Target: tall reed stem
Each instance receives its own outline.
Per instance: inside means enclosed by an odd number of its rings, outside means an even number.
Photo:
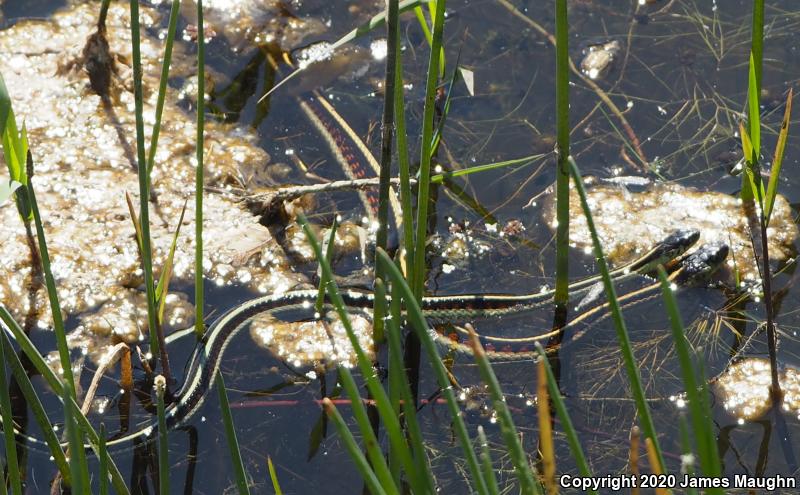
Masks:
[[[568,298],[569,239],[569,168],[568,159],[570,154],[569,135],[570,131],[569,116],[569,69],[567,0],[556,0],[556,104],[557,142],[556,206],[556,280],[554,301],[557,307],[557,312],[565,315]]]
[[[198,52],[197,56],[198,64],[197,107],[196,167],[195,188],[195,328],[198,338],[204,333],[204,296],[203,273],[203,202],[204,180],[204,124],[205,76],[204,72],[205,60],[205,39],[202,0],[196,0],[197,4]]]
[[[414,260],[412,268],[414,275],[412,289],[415,297],[419,299],[423,296],[426,274],[426,262],[427,218],[429,197],[430,171],[432,158],[431,153],[433,142],[435,95],[438,82],[438,71],[443,29],[445,0],[436,0],[435,19],[432,19],[434,27],[428,68],[423,121],[418,190]]]
[[[158,359],[160,348],[157,336],[157,318],[155,304],[155,289],[152,265],[152,253],[149,214],[150,182],[147,167],[143,115],[142,65],[141,60],[139,12],[138,0],[130,0],[133,69],[134,89],[138,179],[139,178],[141,238],[142,262],[147,303],[150,349],[153,359]]]

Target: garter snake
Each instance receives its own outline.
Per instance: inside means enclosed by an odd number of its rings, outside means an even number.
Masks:
[[[281,294],[258,297],[233,308],[221,316],[209,327],[190,358],[184,383],[174,396],[175,400],[166,409],[166,423],[169,430],[184,423],[200,408],[216,374],[228,344],[250,319],[257,315],[302,312],[313,312],[313,302],[317,296],[317,290],[298,290]],[[470,294],[453,296],[427,296],[422,299],[423,314],[431,323],[467,321],[474,318],[500,316],[525,311],[552,304],[553,291],[519,295]],[[685,253],[699,239],[699,232],[686,230],[675,232],[634,261],[612,271],[612,275],[617,281],[640,274],[651,272],[660,264],[666,264]],[[342,290],[341,295],[350,312],[363,312],[372,309],[375,300],[372,292],[359,290]],[[683,283],[702,270],[706,264],[696,255],[689,255],[670,277],[677,283]],[[153,423],[131,433],[106,441],[109,447],[118,446],[138,438],[150,438],[155,430]],[[575,294],[585,292],[601,279],[598,275],[572,283],[571,288]],[[443,347],[471,353],[471,348],[452,341],[449,337],[436,333],[436,340]],[[508,360],[508,353],[489,351],[489,358],[496,360]],[[39,444],[44,443],[37,438],[25,436],[29,441]],[[522,359],[532,356],[522,354],[514,359]],[[173,342],[177,337],[174,333],[168,340]],[[723,259],[727,251],[724,247]]]
[[[589,326],[597,322],[598,316],[607,314],[610,304],[606,302],[584,311],[562,328],[533,336],[516,338],[484,335],[478,335],[488,357],[492,361],[514,361],[531,359],[537,356],[537,352],[533,349],[534,342],[545,341],[565,332],[576,330],[570,338],[570,343],[579,340],[589,328],[577,329],[589,322]],[[682,260],[678,268],[669,274],[668,279],[674,287],[691,286],[705,279],[719,268],[727,257],[729,249],[725,244],[705,244]],[[661,297],[662,285],[658,281],[643,288],[623,294],[616,299],[622,308],[628,307]],[[437,333],[435,337],[439,344],[452,352],[472,355],[473,351],[468,342],[466,330],[456,326],[457,334],[448,336]],[[548,348],[548,352],[555,351],[559,346]],[[527,346],[512,350],[512,346]]]

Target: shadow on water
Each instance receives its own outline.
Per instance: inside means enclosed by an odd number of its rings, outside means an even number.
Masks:
[[[546,39],[494,2],[452,2],[446,28],[449,62],[460,49],[462,64],[473,72],[477,82],[474,96],[456,84],[437,159],[448,170],[535,154],[545,155],[530,166],[505,169],[448,182],[438,189],[431,215],[430,290],[442,295],[479,292],[526,293],[552,283],[552,232],[541,215],[554,177],[552,154],[554,53]],[[736,193],[741,179],[728,174],[739,152],[736,132],[746,95],[746,63],[749,46],[749,2],[699,3],[686,1],[658,2],[652,7],[631,9],[631,1],[571,3],[572,58],[578,60],[586,47],[601,40],[617,40],[623,48],[611,68],[596,84],[622,109],[650,159],[646,176],[704,190]],[[361,489],[360,480],[335,436],[330,435],[318,400],[339,395],[335,374],[298,368],[255,349],[247,334],[235,339],[224,363],[245,463],[258,494],[270,492],[265,457],[274,460],[285,492],[353,493]],[[260,147],[292,167],[291,177],[310,183],[343,177],[330,146],[297,103],[310,96],[281,88],[260,104],[255,102],[290,71],[283,56],[318,39],[335,39],[381,7],[365,2],[347,10],[311,0],[295,15],[312,17],[329,26],[329,33],[314,33],[295,46],[227,40],[222,33],[209,44],[209,64],[215,79],[209,107],[214,118],[258,130]],[[597,473],[624,472],[628,461],[628,435],[636,417],[610,323],[599,322],[579,343],[554,353],[551,363]],[[671,471],[680,465],[675,396],[680,394],[680,376],[663,307],[656,301],[625,311],[637,356]],[[679,297],[691,341],[702,350],[707,376],[717,376],[748,341],[747,355],[763,356],[764,350],[751,340],[763,315],[757,303],[730,303],[721,291],[696,288]],[[784,439],[800,435],[797,418],[777,415],[741,425],[717,403],[714,411],[720,451],[727,473],[788,474],[798,470],[794,452]],[[604,178],[636,175],[629,139],[590,85],[575,77],[572,96],[574,156],[585,173]],[[216,402],[208,401],[188,429],[171,434],[171,460],[176,480],[174,493],[221,493],[232,485]],[[357,59],[318,90],[375,154],[379,145],[382,62]],[[767,139],[773,139],[783,111],[780,102],[800,68],[799,15],[788,0],[769,5],[770,38],[766,46],[764,122]],[[461,493],[467,490],[446,412],[435,400],[420,404],[431,462],[448,492]],[[485,426],[501,476],[513,477],[489,401],[470,358],[455,356],[453,372],[463,387],[465,415],[470,427]],[[537,422],[531,406],[535,375],[530,360],[496,366],[528,452],[536,452]],[[427,46],[415,21],[404,18],[408,129],[416,130],[421,111]],[[784,363],[800,365],[800,346],[791,333],[799,325],[800,303],[794,287],[794,266],[776,276],[778,321],[787,331],[780,354]],[[560,328],[574,315],[562,310],[475,324],[483,332],[521,336],[546,328]],[[120,466],[127,465],[133,493],[154,493],[158,464],[151,444],[120,455]],[[358,223],[365,213],[354,194],[321,195],[313,217],[321,223],[339,214]],[[407,341],[406,366],[412,370],[415,397],[436,398],[436,387],[415,343]],[[64,2],[6,0],[1,10],[10,24],[15,17],[47,16]],[[552,31],[552,3],[516,2],[526,15]],[[36,491],[54,471],[43,454],[30,453],[30,471],[40,473]],[[793,206],[800,203],[800,177],[786,173],[780,189]],[[232,307],[247,295],[210,288],[210,299],[220,308]],[[594,271],[592,259],[576,250],[570,267],[575,278]],[[358,254],[341,257],[336,270],[344,277],[364,269]],[[575,471],[565,442],[556,444],[559,472]],[[793,121],[786,157],[796,165],[800,151]],[[272,223],[276,239],[290,239],[284,225]],[[190,344],[175,353],[176,364],[189,357]],[[619,219],[619,224],[638,221],[634,212]],[[298,267],[314,279],[313,263]],[[370,39],[355,42],[366,51]],[[499,235],[513,221],[516,229]]]

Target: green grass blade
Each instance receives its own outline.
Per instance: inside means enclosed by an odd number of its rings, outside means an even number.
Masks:
[[[22,488],[19,464],[17,456],[16,441],[15,435],[12,428],[6,427],[3,434],[4,438],[7,466],[9,481],[12,493],[22,495]],[[0,363],[0,415],[3,425],[13,425],[13,415],[8,386],[5,363]],[[6,345],[5,338],[0,338],[0,349],[4,355]],[[0,480],[4,486],[6,481]]]
[[[161,375],[155,376],[155,385],[157,401],[158,433],[158,455],[159,471],[158,475],[159,487],[159,493],[162,495],[169,495],[170,491],[169,446],[164,397],[166,390],[166,379]]]
[[[760,153],[760,91],[756,74],[756,65],[753,54],[751,51],[749,67],[748,102],[748,132],[742,134],[743,143],[749,141],[747,148],[743,147],[746,152],[745,157],[745,167],[743,177],[742,190],[740,194],[741,199],[746,202],[758,198],[759,204],[763,206],[759,161]]]
[[[420,476],[416,472],[415,466],[406,444],[398,419],[395,415],[391,404],[385,390],[375,374],[371,362],[363,350],[354,332],[346,309],[333,277],[332,271],[330,266],[322,255],[321,248],[304,216],[300,214],[297,219],[304,231],[308,241],[314,251],[324,275],[330,279],[326,289],[330,300],[337,312],[357,357],[357,363],[362,375],[366,381],[368,389],[371,394],[387,432],[388,437],[401,457],[401,461],[408,475],[413,490],[418,493],[424,493],[425,489]]]
[[[429,26],[424,14],[422,7],[418,6],[414,8],[414,13],[419,25],[423,32],[424,36],[430,47],[432,43],[432,34]]]
[[[470,329],[471,342],[474,355],[482,380],[487,387],[500,425],[501,435],[508,450],[520,487],[520,492],[526,494],[543,494],[542,488],[537,480],[520,440],[509,409],[497,378],[474,330]]]
[[[438,152],[439,147],[451,106],[453,93],[453,88],[459,77],[460,73],[460,67],[461,51],[459,50],[455,63],[455,67],[447,84],[446,95],[444,103],[442,106],[437,125],[434,130],[434,134],[432,139],[431,154],[435,156]]]
[[[743,179],[743,185],[740,196],[743,201],[753,201],[754,197],[758,197],[760,202],[764,195],[763,190],[763,184],[760,178],[758,162],[749,135],[745,129],[744,124],[740,122],[739,126],[742,146],[745,158],[744,162]],[[753,162],[754,158],[757,161]]]
[[[379,180],[378,228],[375,245],[385,249],[387,244],[388,226],[389,196],[390,192],[389,181],[391,177],[393,135],[395,118],[395,92],[399,89],[396,85],[396,78],[394,73],[397,68],[396,62],[399,26],[399,11],[398,0],[386,0],[386,34],[387,52],[385,68],[385,73],[381,139],[381,148]],[[376,272],[376,278],[381,278],[381,274]],[[380,319],[376,318],[374,323],[379,324]]]
[[[12,105],[9,93],[2,74],[0,74],[0,136],[4,136],[6,131],[7,122],[9,121],[9,117],[13,115]],[[20,170],[10,171],[12,174],[12,178],[14,178],[14,171],[19,175]]]
[[[143,105],[142,72],[140,42],[140,26],[138,0],[130,0],[131,31],[132,41],[132,62],[134,89],[137,160],[139,191],[140,220],[142,233],[141,246],[145,290],[146,290],[150,351],[156,361],[161,352],[157,335],[158,327],[155,303],[155,288],[152,265],[152,255],[149,214],[150,184],[145,153],[145,142],[143,112]]]
[[[99,463],[98,471],[99,493],[101,495],[108,495],[108,488],[109,470],[108,465],[109,455],[106,444],[106,433],[104,424],[101,424],[100,430],[99,447],[98,453]]]
[[[417,198],[416,230],[413,263],[409,268],[413,270],[412,285],[413,292],[416,298],[421,299],[424,289],[426,261],[425,252],[427,241],[427,218],[429,197],[432,141],[433,133],[436,89],[438,85],[438,69],[441,50],[444,19],[445,0],[437,0],[436,5],[436,12],[428,67],[422,129],[419,176]]]
[[[532,163],[536,160],[544,157],[546,155],[538,154],[515,159],[475,166],[431,176],[431,183],[442,183],[449,179],[457,177],[465,176],[476,173],[518,165],[526,166]]]
[[[756,70],[756,64],[752,52],[750,57],[749,74],[748,97],[749,136],[751,140],[753,148],[753,161],[755,162],[760,155],[760,88],[757,81]]]
[[[12,159],[7,162],[11,178],[23,184],[27,184],[24,160],[27,152],[21,139],[14,114],[10,97],[2,75],[0,75],[0,133],[3,137],[3,144],[6,154],[13,152]]]
[[[578,167],[571,156],[569,159],[570,171],[576,188],[592,239],[595,258],[601,274],[605,293],[609,303],[612,317],[617,334],[624,363],[645,437],[651,439],[661,466],[666,468],[652,417],[649,408],[633,353],[630,340],[617,298],[616,292],[607,265],[587,200],[586,193]]]
[[[428,463],[421,428],[417,417],[415,404],[410,384],[407,378],[403,362],[400,321],[402,321],[400,292],[396,285],[392,285],[392,293],[390,317],[387,323],[388,346],[390,363],[390,390],[395,387],[395,393],[402,402],[402,410],[408,434],[408,441],[411,448],[417,468],[417,472],[423,477],[429,493],[435,492],[435,482]],[[383,282],[376,280],[376,298],[383,286]],[[399,409],[395,397],[392,397],[395,410]]]
[[[678,414],[678,422],[681,447],[681,472],[693,477],[695,476],[695,471],[692,463],[687,463],[688,460],[693,459],[689,430],[685,414]],[[692,487],[686,489],[687,495],[698,495],[698,490]]]
[[[267,461],[270,477],[275,495],[283,495],[279,482],[276,471],[273,464],[272,460],[270,456],[268,456]]]
[[[376,437],[359,393],[358,388],[349,369],[339,366],[340,382],[350,399],[352,412],[363,438],[363,443],[372,468],[380,484],[387,495],[399,495],[399,491],[390,472],[379,443]]]
[[[163,319],[169,287],[173,269],[174,256],[176,249],[181,226],[183,222],[187,204],[185,200],[181,212],[167,257],[164,263],[155,293],[157,303],[158,321],[163,324]]]
[[[196,150],[195,203],[195,299],[195,328],[198,339],[204,332],[204,294],[203,271],[203,204],[204,182],[204,142],[205,100],[205,38],[202,0],[196,0],[198,37],[197,43],[198,47],[197,59],[198,67]]]
[[[180,8],[180,0],[173,0],[171,7],[170,14],[165,42],[165,46],[156,105],[155,116],[155,120],[153,125],[147,162],[147,170],[148,178],[151,174],[154,166],[157,147],[161,126],[162,116],[169,76],[169,72],[171,61],[172,51]]]
[[[223,422],[225,427],[228,448],[233,465],[236,482],[238,489],[239,495],[249,495],[250,492],[246,473],[242,459],[238,441],[234,425],[226,390],[221,372],[217,371],[216,382]]]
[[[760,95],[762,76],[763,47],[764,37],[764,0],[753,0],[752,26],[751,31],[751,58],[756,63],[753,64],[755,81],[756,95]]]
[[[541,344],[537,342],[536,349],[544,363],[547,377],[548,387],[551,402],[561,423],[562,428],[566,436],[572,457],[576,463],[580,475],[584,477],[591,477],[593,476],[576,430],[572,422],[563,399],[545,351]],[[588,493],[597,495],[597,492],[590,490]]]
[[[568,45],[569,29],[567,15],[567,0],[556,0],[556,115],[557,139],[556,208],[556,279],[554,303],[565,310],[568,302],[569,238],[569,168],[568,159],[570,155],[569,135],[570,131],[569,114],[569,60]]]
[[[414,236],[412,196],[410,181],[409,151],[405,118],[405,108],[403,78],[402,55],[399,30],[396,34],[395,83],[395,120],[399,174],[400,180],[400,199],[402,207],[402,223],[401,256],[404,255],[406,270],[410,270],[414,257]]]
[[[0,318],[12,335],[17,343],[39,373],[55,393],[63,397],[66,388],[54,372],[44,360],[38,350],[30,339],[19,326],[5,307],[0,304]],[[99,452],[99,436],[85,416],[80,412],[80,408],[73,398],[69,400],[73,410],[78,413],[75,417],[88,438],[90,444],[95,452]],[[113,460],[109,457],[109,469],[114,489],[119,495],[126,495],[130,493],[119,470]]]
[[[352,41],[358,37],[370,32],[375,29],[383,26],[386,19],[386,12],[382,11],[371,18],[370,20],[349,32],[334,43],[333,48],[335,49],[343,45]],[[399,12],[401,13],[428,2],[425,0],[404,0],[399,3]]]
[[[53,325],[64,381],[62,396],[66,406],[71,401],[75,401],[76,395],[73,373],[62,314],[51,266],[42,220],[37,203],[33,185],[33,165],[31,155],[28,151],[28,168],[27,201],[30,206],[35,224],[42,268],[53,320]],[[71,456],[70,461],[72,488],[79,494],[84,487],[89,487],[88,466],[86,460],[81,432],[73,422],[74,412],[68,407],[64,407],[65,421],[70,447]]]
[[[374,495],[387,495],[360,449],[357,443],[342,417],[332,402],[327,397],[323,399],[323,406],[327,415],[332,420],[338,431],[346,450],[355,464],[357,469],[361,475],[370,491]]]
[[[786,105],[775,151],[768,184],[765,201],[764,215],[766,220],[768,226],[777,193],[777,187],[780,176],[785,147],[787,141],[790,121],[793,95],[793,89],[790,88],[787,98]]]
[[[0,141],[2,145],[5,161],[11,179],[23,185],[27,185],[27,173],[25,165],[25,158],[27,154],[27,139],[24,134],[21,138],[17,131],[17,127],[10,96],[1,73],[0,75]],[[17,206],[22,219],[30,220],[30,208],[25,194],[17,194]]]
[[[681,368],[683,382],[686,393],[689,412],[696,441],[701,470],[705,476],[716,477],[721,476],[722,470],[716,443],[715,428],[711,411],[706,400],[700,395],[701,391],[685,334],[684,327],[673,292],[672,288],[663,267],[659,266],[658,272],[661,283],[663,296],[667,312],[670,318],[673,337],[676,352]],[[724,493],[721,488],[713,489],[709,488],[708,493]]]
[[[489,448],[488,440],[482,426],[478,426],[477,430],[479,449],[480,447],[480,459],[484,477],[487,483],[487,487],[489,495],[499,495],[499,488],[497,482],[496,475],[493,466]]]
[[[433,46],[433,34],[431,33],[431,29],[425,17],[425,15],[421,6],[413,7],[415,16],[423,32],[423,34],[429,46]],[[432,20],[432,23],[435,24],[435,20],[437,13],[437,0],[431,0],[426,2],[428,7],[428,12]],[[445,71],[444,46],[442,47],[440,51],[441,51],[439,67],[439,75],[443,78]]]
[[[85,493],[81,490],[88,490],[90,486],[86,456],[83,447],[83,437],[76,421],[76,414],[80,414],[79,407],[71,407],[71,398],[67,387],[63,387],[61,399],[64,404],[64,416],[66,432],[70,447],[70,456],[69,460],[70,470],[70,475],[72,483],[71,488],[77,493]]]
[[[453,422],[453,430],[462,449],[469,473],[475,486],[472,488],[478,493],[482,494],[489,493],[481,469],[470,439],[444,365],[441,360],[436,346],[431,337],[429,328],[414,294],[406,283],[402,275],[384,250],[376,250],[376,261],[384,265],[384,272],[399,292],[405,302],[407,313],[407,317],[421,344],[429,358],[431,366]]]
[[[12,372],[33,415],[41,430],[55,463],[67,485],[71,485],[71,477],[70,468],[63,450],[60,444],[59,437],[53,429],[52,423],[49,419],[19,358],[12,347],[7,334],[3,333],[0,339],[2,346],[2,353]]]
[[[402,389],[408,382],[403,364],[402,347],[394,348],[395,345],[400,345],[394,334],[397,323],[392,320],[401,317],[399,307],[393,299],[386,323],[387,346],[389,351],[388,362],[388,395],[395,415],[401,417],[404,401]],[[401,483],[402,466],[399,460],[399,454],[395,450],[394,446],[390,444],[387,456],[390,470],[396,485]],[[376,304],[386,305],[386,290],[383,280],[376,278],[374,286]],[[419,452],[413,439],[409,436],[409,443],[416,461],[419,461]]]
[[[333,222],[330,228],[330,232],[327,243],[325,258],[329,264],[332,262],[335,246],[335,236],[338,225],[338,220],[335,216]],[[315,310],[318,314],[322,315],[325,298],[325,287],[328,282],[328,280],[323,273],[319,273],[319,279],[320,279],[317,298],[315,305]]]

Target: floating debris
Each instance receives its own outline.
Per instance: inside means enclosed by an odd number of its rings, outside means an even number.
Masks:
[[[582,73],[593,80],[602,79],[607,75],[615,60],[621,50],[621,44],[616,40],[609,41],[590,45],[584,51],[584,57],[580,65]]]
[[[645,252],[670,233],[678,229],[694,229],[702,233],[697,245],[719,242],[726,244],[731,248],[727,263],[730,269],[738,271],[739,279],[753,286],[758,284],[760,278],[753,251],[747,219],[739,198],[719,192],[704,192],[674,184],[654,184],[641,192],[632,192],[623,187],[595,183],[594,178],[585,178],[588,202],[598,234],[606,255],[614,263],[624,263]],[[786,261],[794,253],[794,243],[798,236],[798,229],[793,220],[791,207],[783,196],[777,195],[768,230],[770,259],[776,262]],[[592,248],[592,241],[576,190],[571,185],[570,198],[570,245],[589,254]],[[555,228],[556,222],[554,205],[543,210],[544,219],[551,228]]]
[[[25,20],[0,33],[0,68],[10,89],[16,115],[26,123],[36,171],[33,181],[42,214],[58,293],[65,316],[78,316],[81,323],[78,333],[114,334],[122,340],[133,342],[147,326],[141,323],[147,308],[141,295],[143,278],[125,193],[130,193],[137,203],[138,184],[135,144],[134,98],[132,92],[117,80],[111,80],[113,97],[105,101],[91,90],[88,78],[79,65],[68,62],[81,59],[86,38],[95,30],[97,8],[91,4],[60,12],[50,20]],[[238,284],[263,293],[279,293],[293,288],[304,279],[291,271],[284,254],[258,219],[225,196],[206,192],[204,200],[205,276],[219,285]],[[155,271],[164,265],[184,202],[194,195],[195,118],[175,105],[177,90],[169,89],[152,177],[154,200],[151,206],[151,231]],[[45,291],[31,272],[31,258],[24,227],[12,201],[0,205],[0,300],[18,320],[46,328],[52,324]],[[255,145],[256,135],[232,125],[206,122],[206,185],[220,187],[241,184],[242,168],[266,167],[270,157]],[[149,137],[154,114],[163,42],[143,29],[142,48],[145,132]],[[127,7],[112,4],[107,17],[108,40],[120,74],[130,74],[130,31]],[[189,202],[177,246],[173,269],[173,288],[193,280],[193,202]],[[176,325],[190,324],[191,309],[186,299],[180,297],[169,308],[165,318]],[[181,53],[181,46],[176,44],[172,74],[189,77],[194,70],[194,59]],[[141,8],[143,26],[159,26],[158,14],[154,9]],[[84,349],[91,357],[103,353]]]
[[[250,329],[251,336],[257,344],[265,347],[288,364],[298,368],[342,365],[353,368],[357,362],[357,357],[348,337],[344,326],[336,316],[301,322],[285,322],[264,314],[253,319]],[[356,314],[351,317],[352,326],[360,345],[371,359],[375,356],[372,341],[372,323],[365,316]]]
[[[772,405],[770,390],[772,381],[770,363],[768,359],[762,358],[748,358],[737,362],[728,367],[716,382],[716,388],[722,399],[725,410],[735,417],[739,418],[740,422],[756,420],[768,412]],[[786,366],[779,370],[779,381],[781,389],[784,394],[783,405],[783,410],[796,415],[800,419],[800,369]]]

